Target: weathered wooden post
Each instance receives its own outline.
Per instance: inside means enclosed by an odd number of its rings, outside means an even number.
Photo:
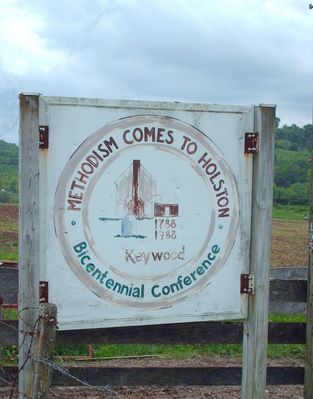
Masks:
[[[38,146],[39,103],[39,99],[38,95],[24,95],[20,94],[20,152],[19,156],[20,160],[19,169],[20,178],[19,191],[19,264],[19,310],[20,314],[19,323],[19,343],[20,347],[19,356],[19,398],[22,399],[32,397],[33,377],[34,363],[30,355],[33,347],[38,318],[39,302],[39,236],[40,232],[39,213],[39,156],[38,151],[34,151]]]
[[[52,358],[54,353],[55,347],[56,325],[57,309],[56,305],[46,303],[40,305],[39,313],[38,332],[35,352],[33,356],[36,362],[34,372],[34,386],[32,399],[46,399],[48,396],[48,391],[51,384],[52,376],[52,370],[48,363]]]
[[[308,274],[307,297],[307,306],[306,329],[306,341],[305,364],[304,399],[311,399],[313,396],[313,131],[312,133],[311,165],[311,176],[310,199],[309,227],[309,261]]]
[[[88,344],[87,349],[87,355],[89,358],[93,358],[94,356],[94,348],[92,344]]]
[[[270,249],[271,241],[272,203],[274,151],[274,134],[275,108],[271,106],[256,107],[255,116],[255,130],[260,133],[259,152],[254,156],[253,171],[253,178],[254,184],[252,204],[252,220],[250,264],[250,272],[255,276],[255,294],[249,296],[248,319],[244,322],[242,395],[242,399],[265,399],[268,322],[269,290]]]

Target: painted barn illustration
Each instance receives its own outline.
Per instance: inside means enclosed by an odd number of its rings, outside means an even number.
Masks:
[[[140,160],[134,160],[128,168],[116,181],[116,195],[117,215],[121,217],[125,217],[125,215],[131,215],[137,219],[157,217],[174,217],[178,216],[179,207],[178,203],[161,202],[160,196],[157,192],[157,181],[141,163]]]

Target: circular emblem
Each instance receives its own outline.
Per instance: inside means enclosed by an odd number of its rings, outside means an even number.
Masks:
[[[86,287],[99,297],[126,307],[159,309],[174,305],[209,285],[214,274],[224,267],[234,244],[238,227],[238,196],[234,177],[222,154],[208,137],[194,127],[176,119],[162,116],[133,116],[116,121],[105,126],[87,138],[70,158],[63,171],[56,191],[54,217],[56,234],[67,264]]]

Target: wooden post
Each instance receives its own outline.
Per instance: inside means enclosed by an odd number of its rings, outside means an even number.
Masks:
[[[313,131],[312,133],[311,165],[311,176],[310,199],[309,227],[309,264],[308,273],[307,296],[307,306],[306,329],[306,341],[305,364],[304,392],[304,399],[313,399]]]
[[[39,120],[39,95],[25,95],[21,94],[19,98],[20,104],[20,152],[19,156],[20,160],[19,169],[20,178],[19,189],[20,194],[19,199],[19,317],[19,343],[20,347],[19,356],[19,399],[24,399],[32,397],[34,363],[30,356],[33,349],[34,339],[38,320],[39,302],[39,241],[40,233],[39,210],[39,151],[33,151],[38,148],[39,136],[38,130]]]
[[[252,219],[250,255],[250,272],[255,278],[255,294],[249,296],[248,311],[248,318],[244,323],[242,381],[242,399],[265,399],[266,381],[267,345],[268,327],[269,283],[272,210],[273,175],[274,151],[274,137],[275,107],[271,106],[260,106],[255,108],[255,131],[259,133],[259,152],[254,154],[253,167]]]
[[[94,356],[94,348],[92,344],[88,344],[87,347],[87,355],[89,358],[93,358]]]
[[[39,332],[37,336],[36,349],[34,355],[36,364],[35,365],[33,394],[32,399],[46,399],[48,396],[48,391],[51,384],[52,376],[52,370],[50,366],[41,360],[51,360],[53,356],[55,348],[56,326],[57,307],[53,304],[40,304],[38,328]]]

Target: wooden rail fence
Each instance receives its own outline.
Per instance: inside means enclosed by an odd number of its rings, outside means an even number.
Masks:
[[[235,344],[242,343],[243,331],[243,324],[239,322],[198,322],[160,325],[61,331],[57,331],[56,342],[66,344],[198,344]],[[113,386],[126,385],[132,386],[141,385],[241,385],[241,367],[147,367],[143,368],[125,367],[120,368],[75,366],[69,368],[69,372],[76,377],[96,386],[109,385]],[[306,308],[307,276],[307,267],[289,267],[271,269],[270,294],[270,311],[282,313],[304,313]],[[305,323],[284,323],[270,322],[268,332],[269,344],[305,344],[306,327]],[[18,270],[14,265],[2,264],[0,268],[0,295],[5,305],[11,305],[17,302]],[[267,385],[273,385],[304,384],[304,367],[267,367]],[[6,319],[5,324],[0,323],[0,345],[18,345],[18,321]],[[72,386],[80,384],[57,371],[53,371],[52,385],[63,386]],[[17,371],[17,367],[1,367],[0,376],[9,375]],[[5,386],[4,382],[0,379],[0,386]]]

